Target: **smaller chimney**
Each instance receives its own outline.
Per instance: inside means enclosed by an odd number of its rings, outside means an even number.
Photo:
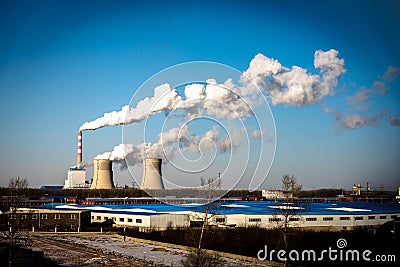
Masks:
[[[78,137],[77,154],[77,167],[81,167],[80,166],[82,162],[82,131],[78,131]]]

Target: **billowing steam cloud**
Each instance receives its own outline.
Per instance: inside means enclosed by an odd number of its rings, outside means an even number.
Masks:
[[[382,79],[388,82],[392,82],[396,80],[400,75],[400,68],[393,66],[389,66],[386,72],[382,75]]]
[[[350,105],[346,115],[340,112],[325,107],[324,111],[330,114],[334,115],[339,129],[354,129],[366,126],[379,126],[383,118],[387,118],[386,113],[388,112],[380,112],[376,115],[358,114],[349,114],[352,107],[355,108],[359,114],[360,111],[369,109],[371,105],[371,98],[378,95],[382,96],[388,94],[389,90],[387,83],[395,81],[400,75],[400,69],[391,65],[384,74],[380,75],[381,80],[375,80],[370,88],[363,86],[353,95],[346,97],[346,102]],[[390,118],[390,125],[394,126],[398,126],[396,121],[397,117],[393,115]]]
[[[270,100],[273,105],[283,104],[289,106],[304,106],[318,103],[322,106],[322,100],[328,96],[333,96],[339,79],[346,71],[344,67],[344,60],[338,57],[338,51],[332,49],[328,51],[317,50],[314,55],[314,67],[319,70],[319,74],[311,74],[307,70],[297,66],[285,67],[277,60],[258,54],[252,59],[247,70],[243,72],[237,84],[231,79],[226,80],[223,84],[218,84],[216,80],[210,79],[203,83],[195,83],[187,85],[182,95],[168,83],[155,87],[153,97],[142,99],[135,107],[123,106],[121,110],[107,113],[95,120],[85,123],[80,127],[80,131],[91,130],[114,125],[124,125],[140,122],[155,114],[165,111],[184,110],[187,118],[193,118],[205,114],[218,118],[237,119],[244,119],[252,114],[252,109],[260,103],[260,90]],[[98,155],[97,158],[105,158],[121,164],[122,168],[126,168],[126,161],[130,165],[141,164],[144,155],[171,159],[178,148],[184,152],[193,152],[201,150],[205,152],[216,150],[220,154],[239,146],[243,134],[242,130],[234,132],[231,136],[220,137],[219,129],[214,127],[202,136],[191,136],[187,125],[180,128],[173,128],[165,132],[160,133],[158,142],[135,145],[129,144],[120,144],[111,151]],[[362,87],[355,95],[347,97],[347,101],[350,105],[359,109],[369,108],[366,102],[373,94],[385,95],[389,90],[384,82],[392,82],[400,76],[400,69],[392,66],[381,76],[382,80],[374,82],[371,88]],[[345,115],[327,107],[323,107],[324,111],[334,116],[340,129],[354,129],[365,126],[377,126],[386,113],[380,113],[375,116],[366,116],[358,114]],[[259,138],[266,133],[256,129],[250,136],[254,138]],[[398,116],[391,116],[390,121],[391,125],[400,126]]]
[[[382,113],[375,116],[362,116],[358,114],[354,114],[349,116],[341,117],[337,117],[337,122],[339,123],[340,127],[345,128],[354,129],[365,126],[378,126],[379,124],[379,120],[384,117],[384,115],[386,114]]]
[[[278,61],[259,54],[250,62],[250,66],[243,74],[240,80],[241,87],[233,85],[232,81],[228,80],[223,84],[218,84],[214,79],[209,79],[206,84],[192,84],[185,87],[185,99],[173,88],[168,84],[164,84],[155,88],[153,97],[142,100],[133,108],[125,106],[119,111],[110,112],[91,122],[86,122],[80,127],[80,131],[89,130],[94,130],[102,127],[114,125],[124,125],[142,121],[152,115],[165,111],[170,111],[178,109],[186,109],[189,115],[197,115],[199,108],[203,109],[207,114],[220,118],[224,117],[232,119],[248,116],[251,112],[250,105],[256,104],[250,100],[255,93],[255,85],[263,90],[271,99],[273,104],[300,105],[308,105],[321,100],[326,96],[334,94],[334,88],[337,84],[339,77],[345,72],[343,59],[339,59],[337,50],[330,50],[325,52],[319,50],[315,52],[314,66],[320,70],[320,75],[309,74],[305,69],[295,66],[289,69],[281,65]]]
[[[162,111],[169,111],[174,109],[183,101],[176,90],[171,88],[170,84],[164,84],[155,88],[154,92],[154,96],[151,98],[146,98],[138,103],[137,108],[131,108],[127,105],[122,107],[121,111],[114,111],[109,113],[105,113],[102,117],[90,122],[86,122],[80,127],[80,131],[90,130],[94,130],[100,128],[108,126],[117,125],[124,125],[142,121],[143,120],[154,114],[160,113]]]
[[[277,60],[271,59],[261,54],[256,55],[254,59],[250,62],[250,67],[244,73],[241,81],[245,84],[249,84],[253,83],[264,90],[270,97],[274,105],[280,104],[291,105],[300,105],[298,106],[309,105],[322,100],[326,96],[334,95],[334,88],[338,82],[338,78],[345,72],[344,65],[344,60],[338,58],[338,51],[332,49],[326,52],[319,50],[315,52],[314,61],[315,68],[320,69],[320,75],[314,75],[310,74],[304,69],[295,65],[290,69],[282,66]]]
[[[237,85],[230,79],[219,85],[216,80],[210,79],[203,83],[195,83],[187,85],[184,89],[184,95],[180,95],[178,91],[167,84],[163,84],[155,88],[153,97],[142,99],[135,107],[124,106],[120,111],[110,112],[95,120],[85,123],[80,127],[80,131],[91,130],[113,125],[125,125],[142,121],[155,114],[165,111],[184,110],[188,118],[193,118],[204,113],[217,118],[242,119],[252,115],[252,108],[260,103],[259,95],[261,90],[271,101],[275,105],[279,104],[304,106],[320,101],[326,96],[333,95],[340,76],[345,72],[343,59],[339,59],[337,50],[330,50],[326,52],[317,50],[314,57],[314,66],[321,71],[319,75],[310,74],[305,69],[295,66],[289,68],[285,67],[275,59],[271,59],[261,54],[256,55],[250,63],[249,68],[241,75]],[[176,128],[160,133],[158,142],[151,144],[140,144],[135,146],[131,144],[120,144],[111,151],[97,156],[97,158],[105,158],[121,164],[122,168],[126,167],[124,159],[131,165],[141,163],[144,155],[164,158],[173,156],[176,149],[183,151],[194,152],[201,149],[203,153],[216,149],[218,153],[223,153],[236,147],[240,144],[243,133],[243,129],[221,138],[218,128],[213,128],[202,136],[190,136],[189,129],[186,125],[180,129]],[[256,130],[250,135],[254,138],[260,138],[266,132]]]
[[[385,116],[384,112],[377,114],[379,115],[371,116],[362,115],[358,114],[344,115],[341,112],[324,107],[324,111],[327,113],[334,115],[338,128],[342,130],[345,129],[354,129],[366,126],[378,126],[380,123],[381,119]]]

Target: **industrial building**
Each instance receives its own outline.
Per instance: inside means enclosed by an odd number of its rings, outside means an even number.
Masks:
[[[105,210],[91,211],[91,222],[100,223],[110,219],[113,221],[115,227],[137,227],[140,229],[151,229],[164,230],[168,228],[185,227],[190,227],[190,218],[188,213],[159,213],[151,211],[144,209],[131,209],[129,210],[125,210],[109,211]]]
[[[113,179],[112,162],[110,159],[96,158],[93,161],[93,177],[90,185],[90,189],[111,189],[115,187]],[[161,168],[162,164],[162,159],[156,158],[145,158],[143,161],[143,174],[140,189],[165,189],[162,177],[162,172]],[[72,167],[68,170],[68,176],[64,183],[64,189],[89,188],[89,185],[86,181],[86,172],[82,165],[82,144],[83,140],[82,135],[82,131],[78,131],[77,153],[76,166]]]
[[[144,231],[154,229],[162,230],[167,228],[186,227],[200,225],[204,220],[207,213],[209,225],[221,227],[256,227],[269,228],[282,227],[286,219],[288,226],[314,230],[325,230],[336,231],[351,230],[358,227],[370,227],[374,228],[400,218],[400,204],[382,204],[347,202],[311,203],[299,205],[268,201],[235,201],[211,203],[206,214],[204,205],[196,203],[174,204],[155,203],[151,204],[127,204],[87,205],[67,204],[61,205],[49,204],[44,208],[19,208],[17,213],[8,213],[14,220],[18,220],[25,229],[35,229],[39,231],[78,231],[91,223],[97,223],[112,222],[114,227],[129,227],[138,228]]]
[[[90,187],[90,186],[86,180],[86,172],[84,168],[82,166],[82,132],[78,131],[77,153],[77,157],[76,166],[72,167],[68,170],[67,177],[64,182],[64,189],[86,189]]]
[[[64,189],[77,189],[81,188],[86,189],[84,188],[89,188],[89,186],[86,181],[86,172],[84,168],[77,167],[73,167],[68,170],[67,178],[65,181],[64,185]]]
[[[229,203],[225,202],[211,204],[208,213],[210,224],[221,227],[258,227],[269,228],[280,227],[285,220],[285,214],[289,214],[286,218],[289,222],[288,227],[299,227],[316,230],[328,230],[335,231],[350,230],[357,227],[376,227],[400,217],[400,204],[381,204],[346,202],[315,203],[299,206],[278,202],[262,201],[253,201],[249,202],[238,201]],[[165,228],[169,226],[178,227],[196,225],[204,221],[206,213],[203,205],[195,203],[179,204],[173,205],[159,203],[155,204],[90,205],[72,205],[57,206],[62,208],[83,209],[91,211],[91,222],[102,222],[108,219],[113,219],[115,227]],[[290,210],[296,210],[296,212],[286,212]]]
[[[293,194],[291,193],[285,192],[282,190],[262,190],[262,197],[269,199],[287,198],[293,198]]]

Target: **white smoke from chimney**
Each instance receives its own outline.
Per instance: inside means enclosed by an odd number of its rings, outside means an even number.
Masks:
[[[255,130],[251,133],[251,137],[254,138],[259,138],[265,135],[266,133],[266,131],[264,130]]]
[[[155,88],[153,97],[141,100],[136,107],[123,106],[121,110],[105,113],[102,117],[90,122],[86,122],[80,127],[80,131],[89,130],[94,130],[102,127],[114,125],[125,125],[141,121],[152,115],[165,111],[170,111],[178,109],[185,109],[189,118],[200,115],[204,112],[212,117],[233,119],[242,118],[251,115],[251,107],[257,104],[256,99],[259,87],[270,98],[273,104],[298,105],[302,106],[321,101],[326,96],[333,95],[339,77],[345,72],[343,59],[338,58],[338,52],[334,49],[324,52],[319,50],[315,52],[314,61],[314,66],[321,70],[319,75],[308,74],[305,69],[295,66],[288,68],[282,66],[277,60],[269,58],[261,54],[257,54],[250,63],[249,68],[244,72],[239,81],[239,85],[234,85],[230,78],[223,84],[219,84],[213,79],[207,80],[206,85],[198,83],[191,84],[185,87],[184,92],[185,100],[177,91],[168,84],[163,84]]]
[[[271,98],[272,104],[296,105],[300,106],[309,105],[321,101],[324,97],[329,96],[334,94],[334,89],[337,85],[339,77],[345,72],[344,65],[344,60],[338,58],[338,51],[332,49],[326,52],[319,50],[316,51],[314,57],[314,64],[315,68],[320,69],[320,75],[309,74],[305,69],[297,66],[292,66],[291,68],[283,67],[277,60],[268,58],[261,54],[259,54],[250,62],[250,66],[243,74],[241,81],[251,92],[255,85],[260,88]]]
[[[239,146],[243,135],[243,129],[233,132],[230,136],[226,135],[220,138],[220,132],[219,127],[213,125],[212,129],[206,132],[202,135],[191,135],[188,125],[185,125],[179,128],[173,128],[158,135],[159,139],[156,143],[141,143],[136,146],[131,144],[120,144],[114,147],[113,151],[103,153],[96,156],[95,159],[108,159],[120,165],[121,170],[125,170],[127,167],[127,163],[132,166],[135,165],[142,164],[144,157],[162,158],[165,163],[169,160],[173,159],[177,153],[189,153],[201,151],[201,153],[213,152],[215,148],[217,153],[224,153],[229,150],[233,150]],[[93,164],[93,162],[88,162],[84,165]]]
[[[361,127],[370,126],[377,126],[381,123],[381,119],[386,115],[384,111],[374,116],[371,116],[356,114],[347,115],[349,114],[343,114],[339,111],[331,109],[327,107],[322,107],[325,112],[334,116],[336,120],[336,122],[338,129],[342,130],[347,129],[356,129]]]
[[[90,130],[94,130],[100,128],[108,126],[117,125],[125,125],[141,121],[145,119],[154,114],[160,113],[165,110],[172,110],[176,108],[182,100],[177,91],[168,84],[162,84],[164,85],[157,86],[154,90],[154,96],[150,98],[146,98],[142,100],[137,104],[136,108],[132,108],[127,105],[122,107],[121,111],[113,111],[105,114],[101,117],[95,120],[90,122],[86,122],[80,127],[80,131]]]

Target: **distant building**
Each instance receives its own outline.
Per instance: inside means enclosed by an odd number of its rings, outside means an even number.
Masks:
[[[49,189],[52,190],[59,190],[64,188],[64,186],[60,185],[43,185],[39,188],[43,190]]]
[[[71,167],[68,171],[68,175],[66,181],[65,179],[64,189],[70,189],[89,188],[89,186],[86,182],[86,174],[85,169],[76,167],[72,168]]]
[[[139,209],[135,210],[130,210],[108,211],[101,210],[91,211],[91,223],[102,223],[108,220],[112,220],[114,227],[136,227],[143,230],[147,228],[162,230],[169,228],[186,227],[190,227],[190,218],[188,213],[183,214],[171,213],[158,213],[146,210],[147,209]]]
[[[37,197],[21,197],[17,199],[9,196],[2,196],[0,199],[0,209],[4,211],[8,211],[12,207],[18,206],[19,207],[35,207],[51,203],[52,202],[51,200]]]
[[[21,230],[44,231],[59,231],[74,232],[82,230],[90,224],[90,212],[86,210],[76,210],[68,209],[70,210],[54,209],[40,209],[22,208],[14,212],[7,212],[8,218],[10,220],[14,220],[14,224]]]
[[[400,185],[398,188],[398,196],[397,194],[396,198],[400,204]]]
[[[293,198],[293,194],[291,193],[285,193],[284,191],[280,190],[262,190],[262,196],[268,199],[288,198]]]

